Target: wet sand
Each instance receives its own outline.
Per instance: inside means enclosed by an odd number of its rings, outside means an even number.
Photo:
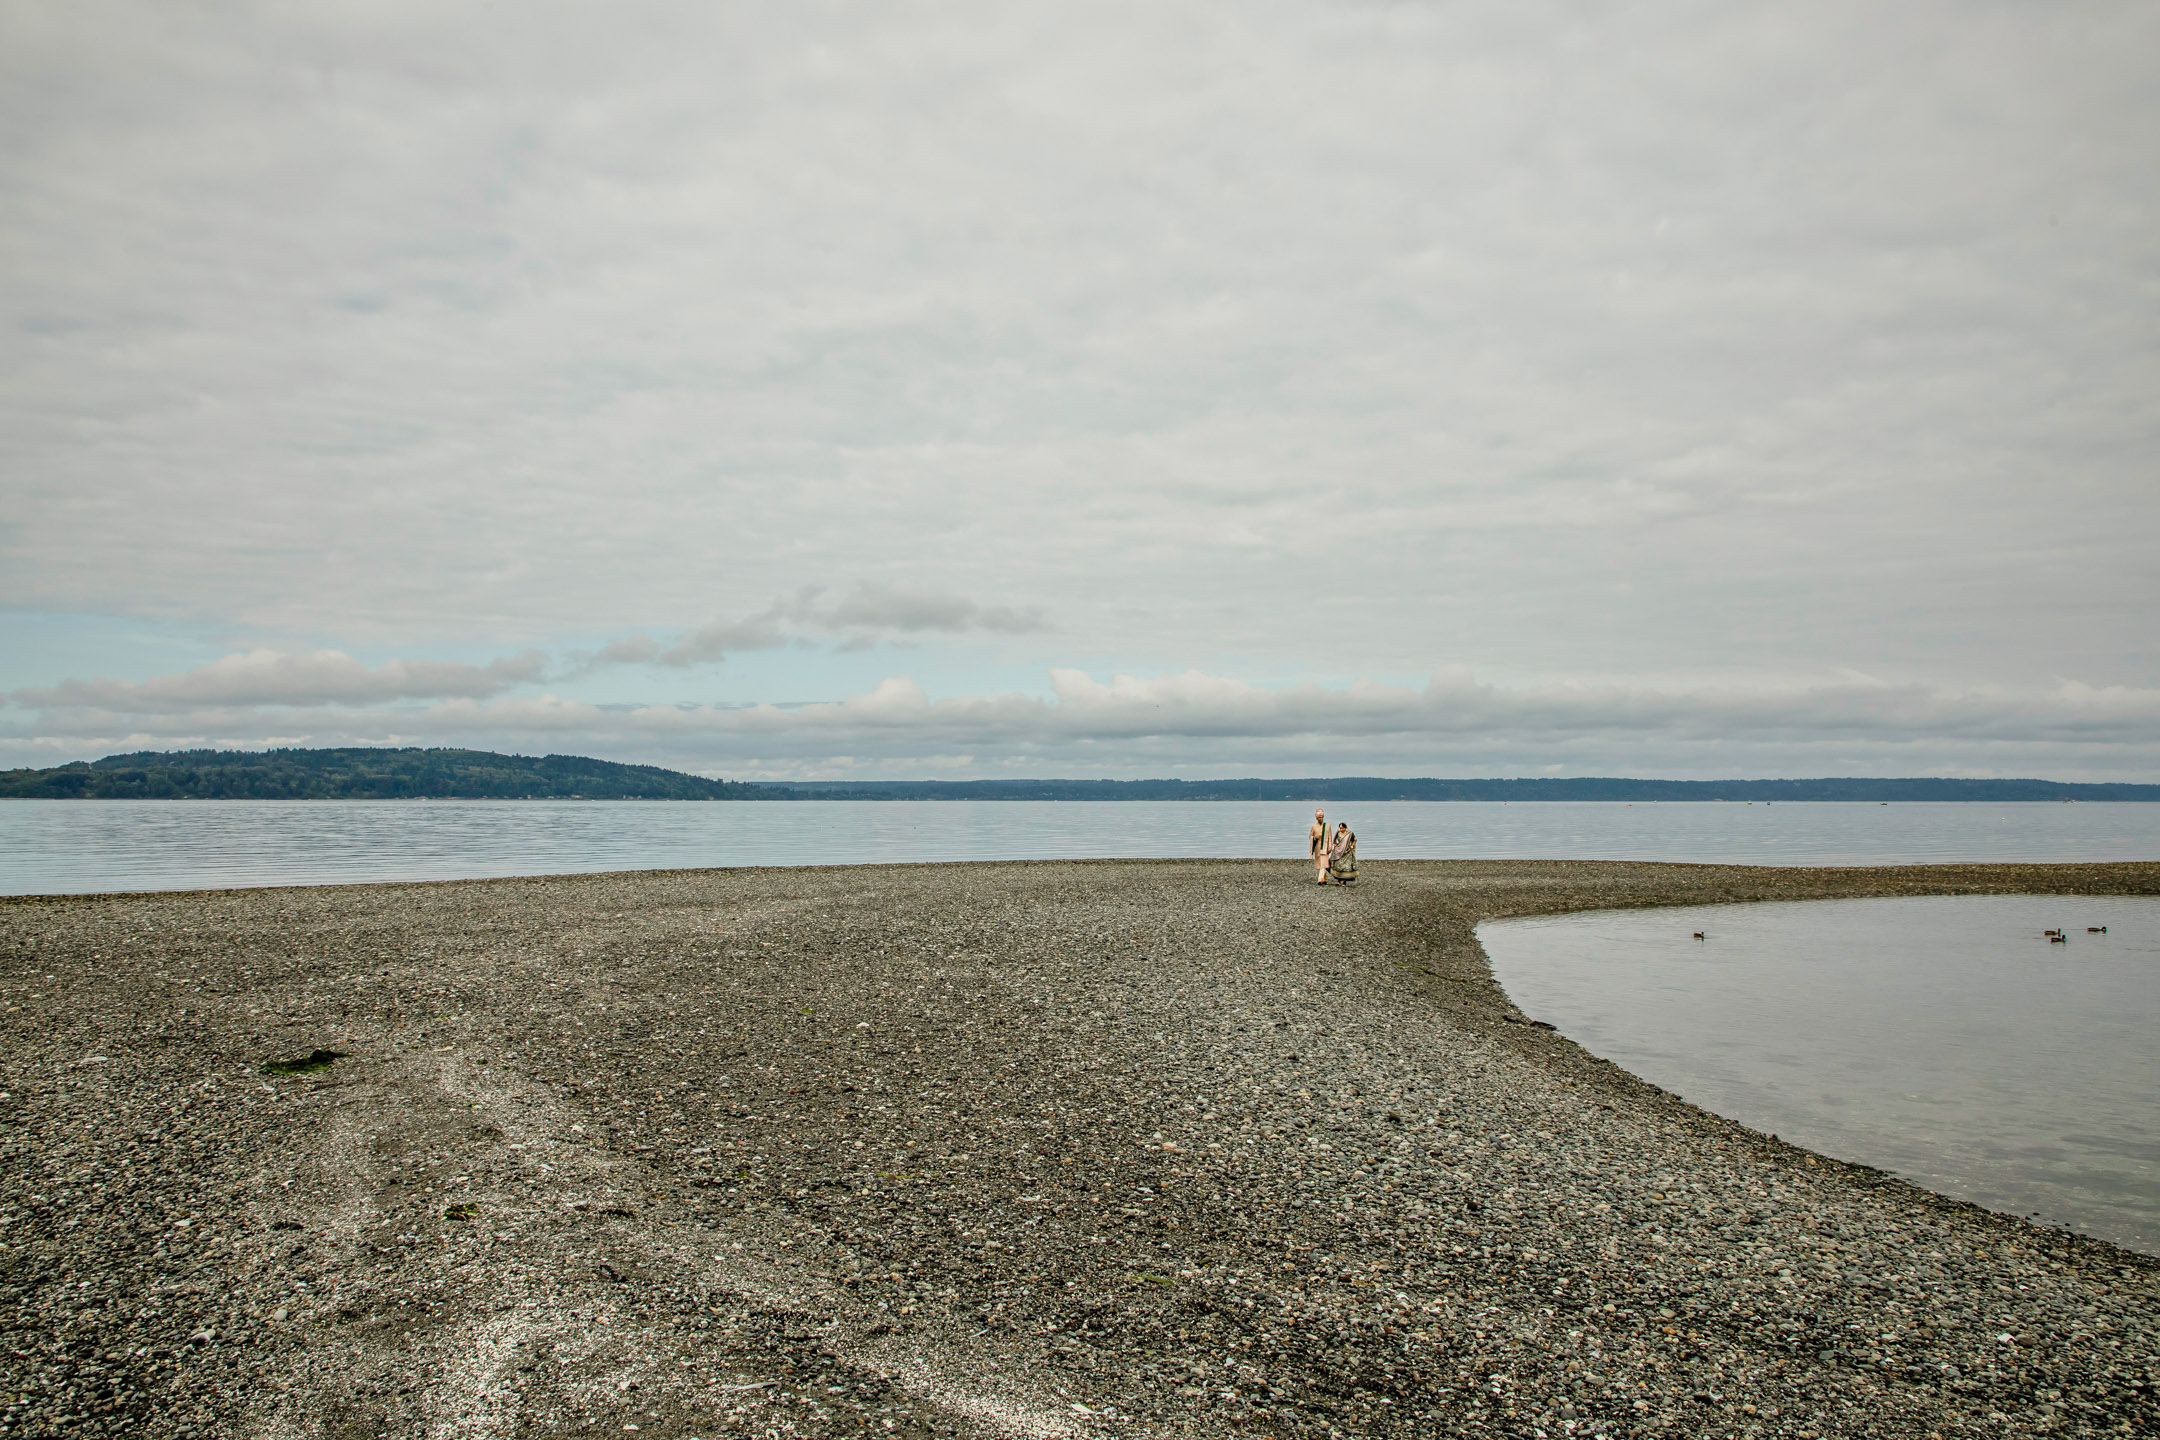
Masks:
[[[1485,918],[1601,907],[1917,893],[2160,893],[2160,864],[1807,870],[1573,862],[1369,862],[1356,889],[1314,887],[1300,862],[1101,862],[689,872],[0,902],[0,1313],[4,1435],[1006,1435],[1766,1435],[2151,1434],[2160,1424],[2160,1262],[1964,1206],[1763,1137],[1650,1088],[1519,1015],[1494,985],[1471,928]],[[290,1076],[260,1068],[322,1049],[344,1057]]]

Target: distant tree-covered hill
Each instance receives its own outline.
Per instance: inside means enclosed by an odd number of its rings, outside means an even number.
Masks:
[[[261,799],[382,799],[427,798],[730,800],[782,801],[818,799],[886,800],[1295,801],[1315,802],[1432,801],[1849,801],[2160,801],[2160,785],[2064,783],[2040,780],[1866,779],[1680,781],[1615,778],[1464,779],[1345,777],[1280,780],[1030,780],[755,783],[713,780],[655,767],[568,756],[528,757],[458,749],[343,748],[133,753],[46,769],[0,771],[0,798]]]
[[[574,756],[527,757],[458,749],[344,748],[340,749],[283,749],[258,752],[206,750],[118,755],[49,769],[0,771],[0,798],[286,799],[549,798],[702,800],[736,798],[754,787],[702,778],[651,766],[621,764]]]

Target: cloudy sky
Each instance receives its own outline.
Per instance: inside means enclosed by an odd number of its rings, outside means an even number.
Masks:
[[[1418,4],[1366,0],[1027,4],[99,4],[0,0],[0,764],[46,764],[143,747],[422,743],[591,754],[735,776],[1390,774],[2003,774],[2160,780],[2160,85],[2160,9],[2150,4]]]

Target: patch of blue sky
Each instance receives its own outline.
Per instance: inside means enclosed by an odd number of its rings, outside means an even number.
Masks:
[[[130,683],[205,665],[230,652],[233,646],[210,625],[151,619],[21,609],[0,616],[0,694],[22,688],[50,686],[69,679],[106,678]]]
[[[371,668],[392,660],[431,660],[482,665],[538,647],[518,645],[478,646],[441,639],[362,646],[324,635],[234,627],[207,622],[47,611],[14,611],[0,619],[0,695],[19,689],[50,686],[68,680],[104,679],[132,683],[189,672],[236,653],[265,649],[294,655],[334,649]]]
[[[882,642],[857,648],[810,642],[728,655],[722,662],[691,666],[617,665],[578,675],[566,666],[542,688],[557,696],[595,704],[778,705],[838,701],[869,693],[882,681],[902,675],[915,681],[933,699],[1015,694],[1043,700],[1054,699],[1053,669],[1076,670],[1105,685],[1122,675],[1151,680],[1198,670],[1271,690],[1313,683],[1333,690],[1359,683],[1421,689],[1429,677],[1423,673],[1351,673],[1286,664],[1278,658],[1225,653],[1195,665],[1165,664],[1159,657],[1116,653],[1069,653],[1045,644],[987,644],[931,640],[897,644]],[[604,640],[558,645],[552,652],[561,655],[598,649]]]
[[[852,647],[827,640],[798,640],[775,649],[743,651],[697,665],[616,664],[581,670],[577,657],[600,649],[611,636],[559,636],[535,645],[470,643],[438,637],[360,646],[326,635],[240,630],[208,623],[47,611],[16,611],[0,625],[0,692],[102,678],[132,683],[191,671],[237,652],[263,648],[291,653],[338,648],[371,669],[395,658],[482,665],[536,648],[548,657],[543,678],[517,685],[508,693],[541,694],[605,706],[795,704],[839,701],[871,692],[880,682],[902,675],[914,680],[933,699],[1012,694],[1051,700],[1053,669],[1075,669],[1104,684],[1121,675],[1152,679],[1196,669],[1272,690],[1310,683],[1336,690],[1356,682],[1421,687],[1424,674],[1355,674],[1282,663],[1280,658],[1224,653],[1187,667],[1138,653],[1065,652],[1052,639],[883,641]]]

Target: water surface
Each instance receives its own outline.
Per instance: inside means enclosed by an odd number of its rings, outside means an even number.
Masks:
[[[651,868],[1115,857],[1300,857],[1312,805],[1299,802],[1142,802],[56,801],[0,800],[0,893],[68,893],[461,878]],[[1359,832],[1361,858],[1602,858],[1716,863],[1857,865],[1938,861],[2160,860],[2160,804],[1526,803],[1391,801],[1330,806]]]
[[[1821,1153],[1887,1170],[1934,1191],[2160,1255],[2160,898],[1983,896],[1868,899],[1600,912],[1487,923],[1478,930],[1501,984],[1527,1015],[1548,1021],[1589,1050],[1701,1106]],[[2068,944],[2050,944],[2043,930],[2068,929]]]

